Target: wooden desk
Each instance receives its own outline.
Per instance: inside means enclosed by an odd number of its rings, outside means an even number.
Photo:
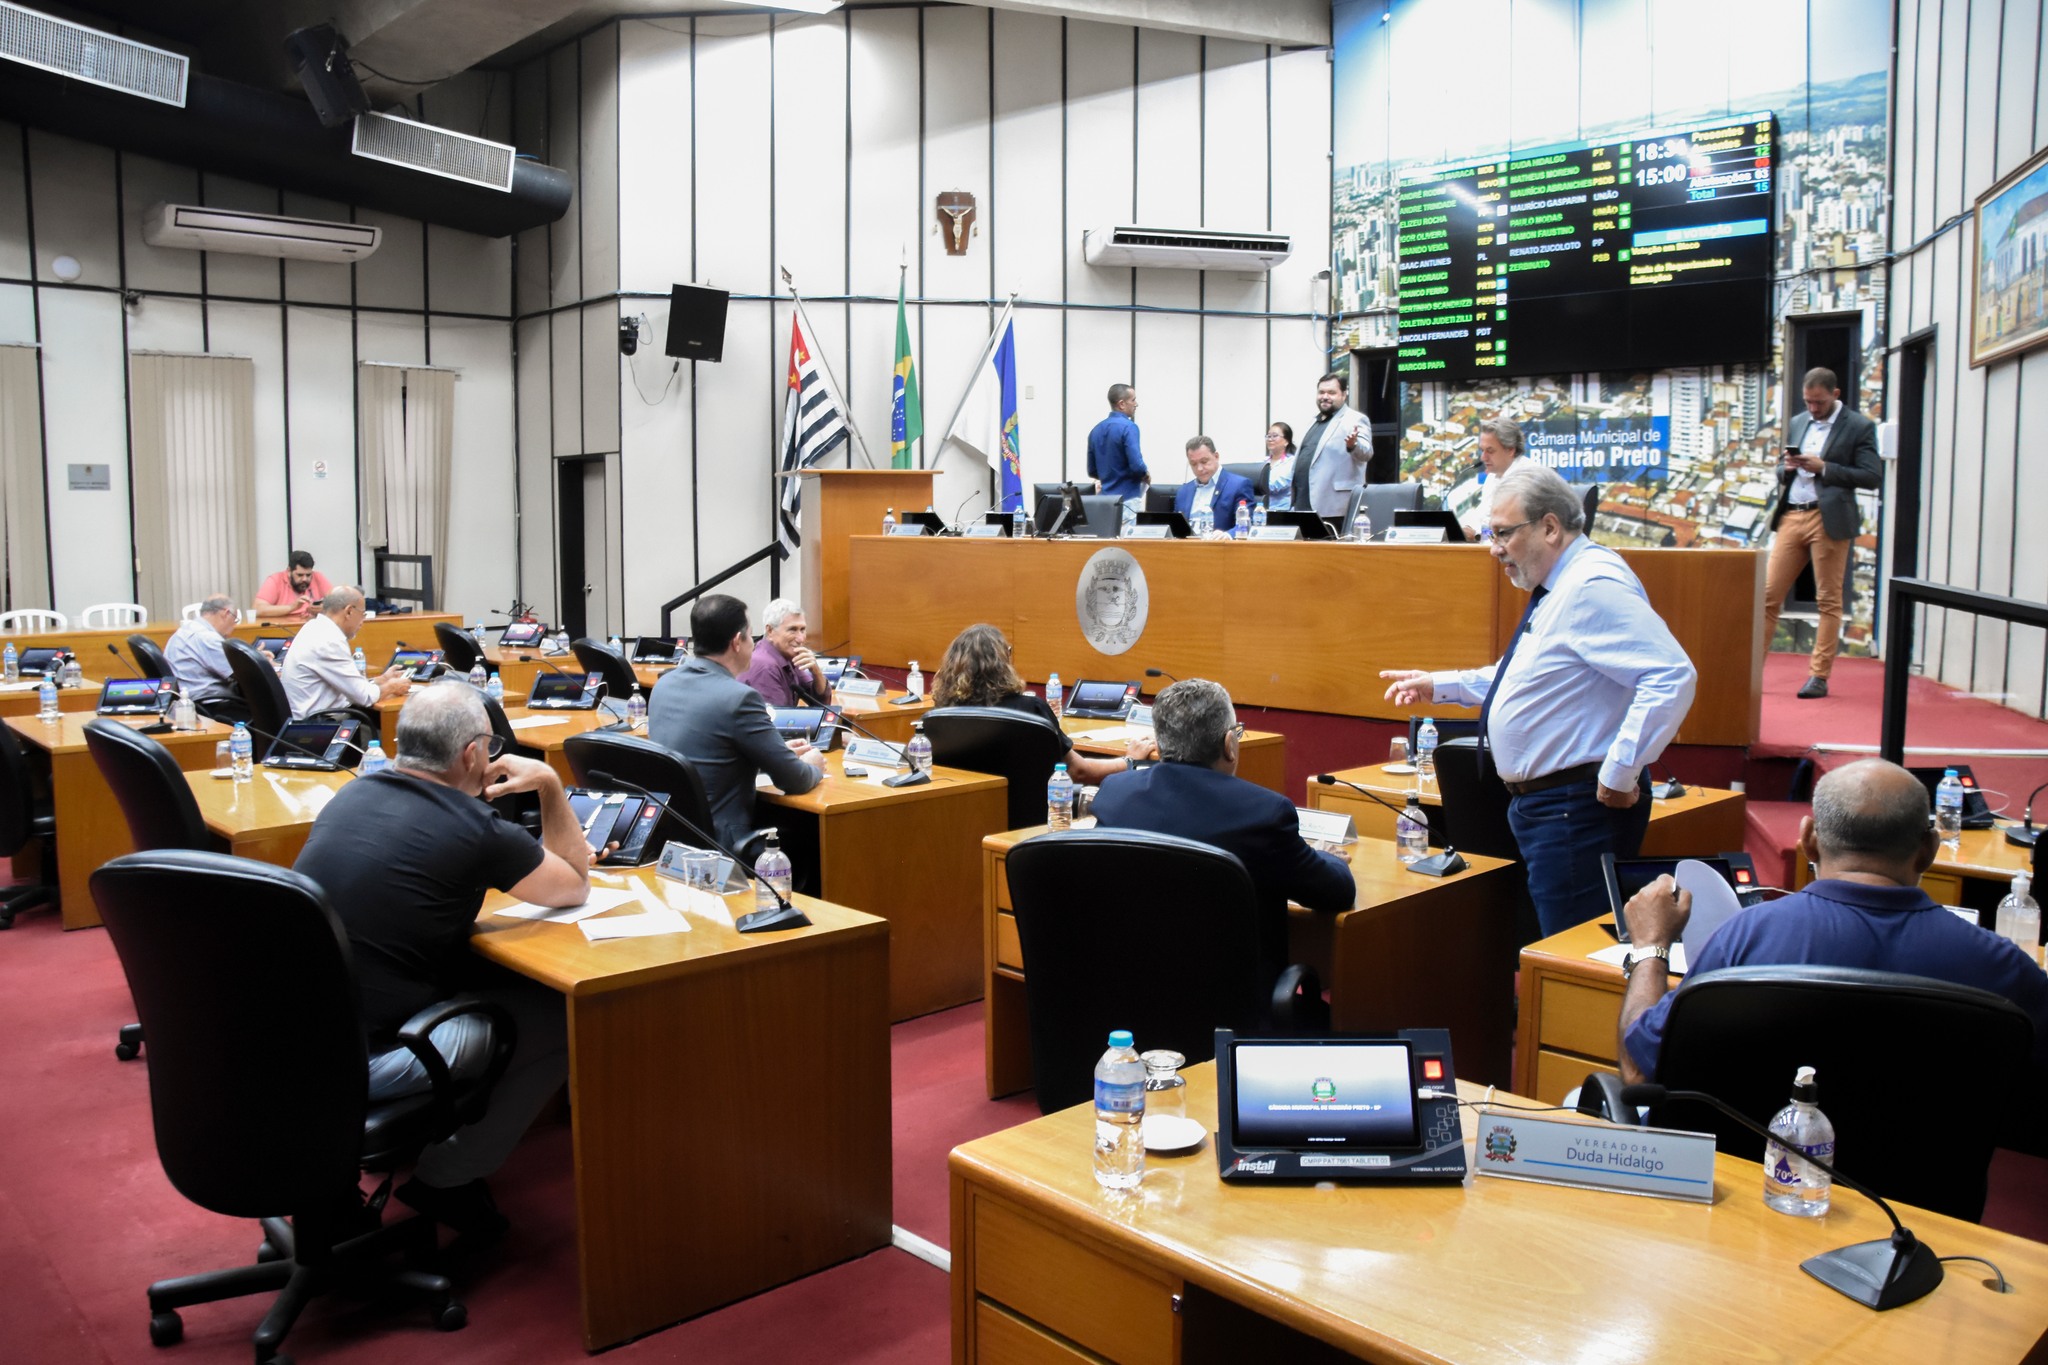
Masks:
[[[0,717],[24,716],[33,718],[40,710],[39,680],[22,679],[22,684],[0,684]],[[79,686],[59,689],[59,711],[64,712],[92,712],[96,710],[103,683],[101,679],[87,677]]]
[[[1689,785],[1684,796],[1668,800],[1655,800],[1640,857],[1687,857],[1740,851],[1744,844],[1746,797],[1741,793]],[[1313,809],[1341,810],[1354,817],[1360,834],[1389,839],[1394,837],[1395,814],[1347,787],[1308,782],[1307,805]],[[1387,773],[1379,763],[1335,772],[1336,777],[1368,788],[1398,806],[1404,803],[1414,777]],[[1441,838],[1441,796],[1433,782],[1423,787],[1420,796],[1436,838]]]
[[[1467,854],[1468,872],[1434,879],[1405,870],[1389,840],[1362,839],[1347,851],[1358,891],[1354,909],[1332,915],[1290,906],[1289,960],[1314,966],[1329,991],[1335,1029],[1374,1030],[1426,1025],[1450,1028],[1460,1072],[1481,1080],[1506,1081],[1513,1019],[1514,922],[1510,890],[1516,867],[1502,860]],[[1028,1089],[1032,1082],[1024,965],[1007,878],[1008,850],[1047,829],[1041,826],[993,834],[982,841],[986,1084],[990,1099]]]
[[[67,930],[100,925],[101,921],[89,889],[89,875],[105,862],[134,850],[127,821],[85,744],[83,725],[96,717],[86,712],[64,712],[56,722],[45,722],[33,714],[4,718],[25,746],[38,749],[48,756],[56,835],[57,875],[63,924]],[[164,745],[182,769],[211,769],[217,741],[228,736],[232,728],[202,719],[196,732],[169,731],[149,737]]]
[[[757,822],[775,821],[792,859],[820,870],[820,894],[827,900],[885,917],[890,923],[889,1017],[894,1022],[971,1001],[981,995],[981,925],[976,911],[981,877],[980,841],[1007,821],[1007,782],[1002,778],[937,766],[929,784],[895,789],[843,776],[843,751],[827,755],[827,777],[809,792],[793,796],[762,789]],[[891,775],[888,770],[872,769],[875,778]]]
[[[1365,1361],[1526,1365],[1526,1361],[1669,1362],[1677,1361],[2000,1362],[2039,1359],[2048,1318],[2048,1246],[1914,1208],[1899,1214],[1940,1255],[1983,1255],[2000,1265],[2017,1293],[1992,1293],[1980,1266],[1954,1263],[1934,1293],[1904,1309],[1876,1314],[1801,1273],[1799,1262],[1824,1250],[1889,1235],[1889,1222],[1871,1202],[1841,1190],[1825,1219],[1785,1217],[1762,1206],[1757,1163],[1721,1154],[1712,1205],[1655,1200],[1506,1180],[1474,1180],[1465,1185],[1245,1186],[1220,1182],[1212,1138],[1188,1156],[1150,1158],[1138,1191],[1105,1192],[1091,1176],[1092,1114],[1081,1105],[968,1143],[951,1153],[953,1361],[972,1363],[1107,1360],[1132,1365],[1222,1361]],[[1187,1112],[1215,1130],[1214,1066],[1188,1069]],[[1479,1122],[1465,1110],[1464,1133],[1471,1144]]]
[[[2033,851],[2005,842],[2001,828],[1961,831],[1955,852],[1943,847],[1938,851],[1935,863],[1921,879],[1921,885],[1932,899],[1944,905],[1963,905],[1965,881],[1977,880],[2009,884],[2015,874],[2028,870]]]
[[[1285,796],[1286,770],[1286,736],[1278,733],[1247,730],[1240,741],[1238,776]],[[1135,734],[1151,732],[1111,722],[1062,717],[1062,728],[1075,742],[1074,748],[1093,755],[1122,755],[1128,738]],[[1082,739],[1089,734],[1100,734],[1101,739]]]
[[[507,720],[515,723],[529,719],[546,719],[548,724],[514,729],[516,743],[542,751],[546,760],[566,785],[574,785],[575,777],[566,757],[564,746],[567,738],[613,723],[616,719],[600,710],[536,710],[523,706],[508,706],[506,710]],[[646,733],[642,730],[633,733],[644,739]]]
[[[1256,542],[1033,540],[862,536],[850,541],[852,648],[876,663],[894,666],[938,657],[962,627],[983,620],[1004,631],[1030,676],[1125,677],[1147,666],[1221,682],[1240,705],[1403,720],[1411,710],[1385,701],[1381,669],[1474,667],[1496,661],[1525,603],[1483,547]],[[1758,551],[1654,549],[1623,552],[1654,605],[1701,670],[1697,696],[1677,738],[1679,743],[1733,746],[1755,743],[1760,719],[1762,556]],[[1124,655],[1104,655],[1082,636],[1074,605],[1081,570],[1091,557],[1110,547],[1134,557],[1145,576],[1149,611],[1142,635]],[[1331,601],[1361,604],[1358,629],[1318,630],[1315,619]],[[1314,593],[1276,593],[1274,585],[1310,583]],[[1471,708],[1439,707],[1435,714],[1471,718]]]
[[[258,765],[249,784],[214,777],[210,770],[192,770],[185,773],[208,829],[227,843],[234,856],[290,868],[305,845],[315,818],[339,789],[355,777],[347,773],[301,772]]]
[[[907,744],[912,735],[914,723],[927,717],[934,708],[929,693],[915,702],[897,703],[897,699],[908,696],[906,691],[886,689],[879,697],[850,696],[834,691],[832,707],[852,717],[887,743]]]
[[[492,918],[506,898],[495,893],[485,901],[471,944],[480,955],[562,993],[567,1010],[583,1344],[595,1351],[885,1246],[891,1239],[891,1123],[887,1008],[888,925],[872,916],[798,896],[812,928],[742,936],[725,922],[691,912],[689,933],[590,943],[576,926]],[[623,875],[664,901],[673,885],[641,869]],[[729,914],[752,909],[747,896],[725,898]],[[629,884],[601,874],[597,886]]]
[[[1602,917],[1578,925],[1521,949],[1521,1025],[1518,1037],[1513,1087],[1545,1104],[1556,1104],[1591,1071],[1618,1071],[1618,1025],[1624,982],[1619,966],[1590,960],[1588,954],[1617,943]]]
[[[101,629],[76,628],[64,631],[11,635],[18,648],[63,646],[73,649],[83,666],[107,671],[115,666],[106,646],[112,645],[124,671],[114,676],[144,677],[126,644],[129,635],[143,634],[162,648],[181,623],[169,619],[144,626]],[[381,667],[404,640],[416,648],[433,648],[435,622],[462,623],[459,617],[448,613],[403,613],[366,619],[353,643]],[[295,637],[303,622],[258,622],[245,620],[232,631],[235,637],[251,643],[266,637]]]

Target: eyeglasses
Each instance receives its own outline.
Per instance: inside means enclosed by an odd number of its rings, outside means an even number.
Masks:
[[[1238,722],[1233,725],[1227,733],[1231,736],[1241,741],[1246,732],[1246,725],[1242,722]]]
[[[481,740],[485,742],[487,757],[494,760],[503,755],[507,742],[505,737],[494,732],[486,731],[473,736],[470,742]]]
[[[1503,528],[1496,528],[1489,525],[1480,529],[1481,541],[1506,541],[1512,538],[1516,532],[1541,520],[1541,518],[1535,518]]]

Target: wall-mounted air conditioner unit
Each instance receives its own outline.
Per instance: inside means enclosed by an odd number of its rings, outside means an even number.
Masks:
[[[1285,234],[1262,232],[1236,232],[1206,229],[1170,229],[1127,225],[1087,230],[1084,237],[1084,257],[1089,265],[1255,272],[1269,271],[1291,255],[1291,238]]]
[[[158,204],[144,218],[143,237],[152,246],[340,263],[359,261],[373,253],[381,242],[381,228],[370,225],[298,218],[187,205]]]

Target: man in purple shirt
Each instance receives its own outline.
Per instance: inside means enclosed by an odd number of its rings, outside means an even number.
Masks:
[[[769,604],[764,615],[764,634],[740,680],[756,690],[770,706],[825,705],[831,691],[823,667],[807,647],[807,623],[800,607],[789,599],[777,599]]]
[[[1724,923],[1687,967],[1689,977],[1727,966],[1810,964],[1899,972],[1989,990],[2017,1003],[2035,1022],[2036,1063],[2048,1070],[2048,973],[2015,944],[1936,905],[1919,886],[1919,878],[1935,859],[1939,838],[1930,826],[1927,791],[1914,775],[1891,763],[1869,758],[1828,773],[1815,787],[1812,815],[1801,822],[1802,854],[1817,865],[1820,878],[1798,894],[1748,908]],[[1625,1084],[1653,1079],[1672,997],[1666,967],[1670,945],[1678,941],[1691,907],[1691,896],[1661,876],[1624,906],[1633,946],[1624,964],[1626,983],[1620,1019],[1620,1071]]]

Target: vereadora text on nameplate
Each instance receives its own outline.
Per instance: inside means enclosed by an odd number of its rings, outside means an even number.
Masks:
[[[1397,544],[1440,544],[1445,542],[1445,532],[1443,526],[1397,526],[1390,529],[1386,536],[1386,543]]]
[[[1712,1134],[1585,1122],[1494,1108],[1481,1108],[1477,1115],[1477,1139],[1474,1163],[1478,1175],[1568,1185],[1655,1197],[1712,1202],[1715,1147]]]
[[[1355,819],[1351,814],[1338,810],[1325,810],[1297,807],[1298,828],[1301,838],[1313,842],[1327,844],[1354,844],[1357,839]]]

